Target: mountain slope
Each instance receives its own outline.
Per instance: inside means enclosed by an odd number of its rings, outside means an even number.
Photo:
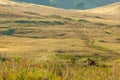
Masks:
[[[17,15],[22,16],[31,16],[38,17],[43,16],[46,15],[44,16],[51,15],[61,15],[68,16],[72,16],[76,15],[78,17],[80,13],[75,11],[69,10],[59,9],[51,7],[49,7],[41,5],[32,4],[26,3],[21,3],[8,0],[1,0],[0,3],[0,8],[1,12],[0,10],[0,16],[5,18],[6,17],[9,15],[11,15],[8,17],[11,17],[16,16],[14,15],[19,16]],[[12,14],[13,16],[11,16]]]
[[[102,6],[113,3],[113,2],[117,2],[120,0],[15,0],[18,1],[23,2],[27,2],[31,3],[44,5],[58,7],[58,8],[73,9],[88,9]]]
[[[87,11],[86,12],[92,13],[103,14],[108,15],[106,14],[113,15],[120,15],[120,2],[119,2],[117,3],[116,3],[109,5],[97,8],[86,10],[83,12]]]
[[[6,18],[8,19],[19,18],[19,19],[23,18],[27,19],[25,18],[30,19],[28,18],[33,19],[35,18],[40,19],[45,18],[45,19],[53,17],[51,18],[55,18],[55,16],[57,20],[58,18],[56,17],[70,18],[77,19],[81,19],[79,18],[83,19],[84,18],[90,21],[95,22],[103,22],[111,24],[116,23],[118,24],[119,22],[118,20],[120,15],[118,16],[109,16],[108,14],[104,16],[104,15],[95,14],[91,14],[90,13],[91,10],[91,13],[92,13],[91,9],[89,12],[89,10],[80,10],[82,11],[74,10],[70,10],[60,9],[52,7],[45,6],[41,5],[32,4],[28,3],[23,3],[23,2],[21,3],[8,0],[0,0],[0,20],[2,17],[2,19]],[[118,14],[117,9],[116,12],[117,13],[113,12],[116,14]],[[93,9],[92,9],[93,11],[95,10]],[[114,20],[115,18],[116,20],[116,21]],[[100,18],[98,18],[99,16]],[[103,18],[104,18],[103,20],[102,18]],[[106,19],[105,21],[105,19],[105,17]]]

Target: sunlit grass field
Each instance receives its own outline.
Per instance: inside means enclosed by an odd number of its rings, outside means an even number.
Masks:
[[[117,63],[111,65],[107,65],[91,66],[83,66],[82,67],[81,62],[74,63],[62,61],[58,59],[47,61],[40,61],[36,63],[31,60],[29,61],[30,60],[23,58],[25,59],[19,58],[13,58],[11,59],[6,57],[2,57],[1,60],[1,64],[0,69],[1,67],[0,74],[0,79],[3,80],[107,80],[105,79],[112,80],[119,80],[120,78],[120,65]]]
[[[56,16],[56,18],[52,16],[48,16],[48,19],[28,19],[20,18],[14,20],[8,19],[0,20],[0,80],[120,80],[120,36],[119,34],[120,30],[120,25],[116,24],[113,25],[100,22],[92,23],[94,22],[87,20],[89,19],[80,19],[65,17]],[[96,65],[91,66],[87,66],[85,61],[89,58],[95,61]]]

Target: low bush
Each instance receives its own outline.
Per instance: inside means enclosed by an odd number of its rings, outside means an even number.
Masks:
[[[13,35],[15,31],[14,29],[6,29],[1,31],[0,30],[0,34],[5,35]]]
[[[34,24],[47,25],[64,25],[64,22],[60,21],[41,21],[37,20],[39,21],[33,20],[15,20],[14,23],[23,24]]]

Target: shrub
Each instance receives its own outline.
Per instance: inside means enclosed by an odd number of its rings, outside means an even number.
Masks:
[[[84,19],[80,19],[79,21],[78,19],[78,22],[85,23],[89,23],[89,21]]]
[[[53,21],[53,24],[56,25],[64,25],[64,22],[58,21]]]
[[[0,31],[0,34],[7,35],[13,35],[15,31],[15,29],[8,29],[6,30]]]
[[[107,26],[107,24],[101,23],[93,23],[96,25],[103,26]]]
[[[0,61],[3,62],[8,61],[10,59],[4,55],[0,54]]]
[[[63,18],[61,16],[57,15],[51,15],[50,17],[59,19],[57,18]]]
[[[64,25],[64,22],[58,21],[42,21],[30,20],[16,20],[13,22],[20,24],[35,24],[48,25]]]
[[[104,40],[99,40],[99,42],[106,43],[108,42]]]

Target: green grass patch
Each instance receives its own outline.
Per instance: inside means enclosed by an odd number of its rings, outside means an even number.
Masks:
[[[89,23],[90,21],[83,19],[79,19],[78,22],[83,23]]]
[[[23,24],[34,24],[47,25],[64,25],[65,23],[61,21],[41,21],[37,20],[39,21],[33,20],[15,20],[14,23]]]

